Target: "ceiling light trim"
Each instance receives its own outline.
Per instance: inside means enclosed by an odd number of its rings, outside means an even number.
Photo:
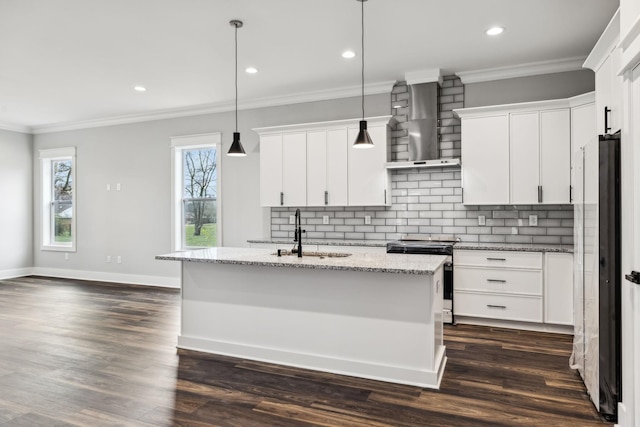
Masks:
[[[111,126],[194,116],[234,111],[234,101],[228,101],[220,103],[207,104],[132,114],[108,117],[97,119],[25,127],[26,133],[40,134]],[[361,96],[361,87],[359,83],[357,86],[351,86],[333,89],[303,92],[273,97],[258,98],[238,103],[238,110],[245,110],[297,104],[309,102],[322,101]],[[383,81],[365,85],[365,95],[373,95],[386,93],[390,94],[396,81]]]
[[[573,71],[584,69],[583,64],[586,57],[575,57],[558,60],[544,61],[528,63],[512,66],[461,72],[455,73],[461,80],[463,84],[477,83],[482,82],[506,79],[564,72]]]

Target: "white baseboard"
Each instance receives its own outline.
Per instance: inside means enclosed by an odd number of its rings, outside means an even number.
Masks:
[[[265,362],[362,378],[435,389],[439,388],[447,358],[443,347],[437,352],[435,365],[437,369],[433,371],[414,369],[398,366],[384,365],[364,361],[343,359],[322,355],[293,352],[288,350],[212,340],[180,335],[178,339],[178,348]]]
[[[30,274],[42,276],[83,280],[98,281],[117,283],[141,285],[172,288],[180,288],[180,277],[153,276],[147,275],[128,274],[64,269],[36,267],[35,266]]]
[[[27,276],[33,274],[33,268],[29,267],[27,268],[12,269],[4,270],[0,270],[0,280],[8,279]]]
[[[466,324],[484,326],[495,327],[533,331],[555,333],[573,335],[574,331],[573,326],[567,325],[560,325],[540,323],[533,323],[517,321],[510,321],[494,319],[489,319],[455,315],[455,322],[461,324]]]

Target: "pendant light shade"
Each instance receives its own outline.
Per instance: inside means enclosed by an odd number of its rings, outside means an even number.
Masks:
[[[240,134],[238,131],[238,73],[238,55],[237,30],[243,26],[243,22],[239,20],[231,20],[230,25],[234,27],[235,35],[235,131],[233,134],[233,141],[227,155],[240,157],[247,156],[240,140]]]
[[[360,122],[360,129],[353,147],[356,148],[370,148],[374,145],[367,130],[367,123],[365,119],[364,102],[364,2],[368,0],[356,0],[361,2],[361,33],[362,49],[361,56],[362,66],[361,70],[362,104],[362,119]]]
[[[230,156],[238,156],[236,157],[246,156],[246,154],[240,140],[240,133],[238,132],[234,132],[233,135],[233,141],[231,146],[227,154]]]

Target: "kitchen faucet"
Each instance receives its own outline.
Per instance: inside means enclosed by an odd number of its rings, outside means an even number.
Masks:
[[[295,213],[294,239],[294,248],[296,241],[298,243],[297,254],[298,257],[302,257],[302,233],[306,231],[301,229],[301,215],[299,207]]]

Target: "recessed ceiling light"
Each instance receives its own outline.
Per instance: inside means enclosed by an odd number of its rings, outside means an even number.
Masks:
[[[258,72],[258,70],[254,67],[249,67],[245,69],[245,72],[249,74],[254,74]]]
[[[505,28],[503,27],[496,26],[490,28],[485,32],[486,34],[491,36],[498,35],[504,32]]]
[[[349,50],[348,50],[344,52],[343,51],[342,56],[343,58],[350,59],[355,57],[355,53],[353,51]]]
[[[146,88],[142,86],[136,86],[135,85],[134,90],[140,92],[145,92],[146,90]]]

